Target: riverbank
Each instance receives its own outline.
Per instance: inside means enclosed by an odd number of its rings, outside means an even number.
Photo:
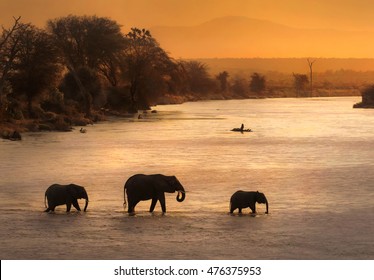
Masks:
[[[68,132],[72,130],[74,126],[84,126],[95,123],[90,119],[86,118],[83,116],[75,116],[59,115],[51,112],[47,112],[44,116],[40,118],[26,119],[14,120],[16,119],[9,119],[1,123],[0,124],[0,136],[2,139],[13,140],[22,140],[21,134],[27,132],[54,131]],[[99,121],[104,120],[103,115],[95,117],[95,121]]]
[[[137,113],[130,113],[125,111],[121,111],[109,109],[104,109],[93,112],[91,118],[87,118],[82,114],[72,116],[65,114],[58,114],[54,112],[39,112],[38,117],[31,119],[24,118],[22,119],[10,119],[0,123],[0,138],[12,140],[22,140],[20,139],[14,139],[13,134],[17,133],[21,134],[25,132],[54,131],[69,132],[75,126],[84,126],[105,120],[108,117],[112,116],[128,118],[142,118],[141,110]],[[293,91],[285,89],[275,91],[273,90],[268,90],[261,95],[251,94],[244,96],[235,95],[231,92],[211,93],[207,93],[204,95],[193,93],[181,95],[173,95],[167,94],[157,100],[157,105],[163,105],[182,104],[186,102],[195,102],[207,100],[226,100],[280,98],[300,98]],[[350,89],[336,91],[322,90],[316,90],[312,97],[353,96],[358,96],[360,91]]]

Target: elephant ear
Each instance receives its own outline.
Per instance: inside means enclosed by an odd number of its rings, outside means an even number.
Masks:
[[[175,188],[177,180],[175,176],[164,176],[164,180],[165,184],[163,187],[164,187],[164,191],[169,192],[175,192]]]
[[[68,192],[73,198],[78,199],[78,196],[77,185],[73,184],[71,184],[67,186],[67,190]]]
[[[176,177],[174,176],[164,176],[164,178],[167,182],[169,184],[173,184],[174,180],[175,182]]]
[[[182,186],[180,182],[179,181],[176,176],[170,176],[170,184],[173,188],[175,190],[179,189],[180,186]]]

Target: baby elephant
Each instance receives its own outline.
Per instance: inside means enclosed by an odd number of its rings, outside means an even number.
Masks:
[[[259,203],[266,203],[266,212],[264,213],[268,214],[268,202],[264,194],[260,192],[256,191],[245,191],[239,190],[232,195],[230,201],[230,213],[233,213],[237,208],[239,209],[239,213],[242,213],[242,208],[246,208],[249,207],[252,211],[252,213],[256,213],[256,205],[255,207],[256,202]]]
[[[66,204],[66,212],[70,212],[71,204],[79,211],[81,211],[80,207],[77,200],[82,198],[86,200],[84,211],[86,211],[88,204],[88,196],[86,191],[84,187],[74,184],[65,185],[53,184],[46,190],[45,195],[45,205],[47,208],[44,212],[54,211],[56,206]],[[48,208],[46,202],[46,198],[48,201]]]

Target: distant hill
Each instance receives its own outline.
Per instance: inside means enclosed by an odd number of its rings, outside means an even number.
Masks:
[[[268,21],[242,17],[222,17],[195,26],[183,27],[156,26],[149,29],[153,35],[168,52],[175,58],[206,58],[229,57],[242,58],[251,57],[349,57],[374,57],[374,34],[366,32],[359,32],[330,29],[309,29],[295,28]]]

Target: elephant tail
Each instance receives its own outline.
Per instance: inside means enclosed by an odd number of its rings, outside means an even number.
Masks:
[[[44,200],[45,208],[48,208],[46,202],[47,195],[45,194]]]
[[[124,201],[123,206],[126,211],[126,204],[127,206],[126,197],[126,184],[124,187]]]

